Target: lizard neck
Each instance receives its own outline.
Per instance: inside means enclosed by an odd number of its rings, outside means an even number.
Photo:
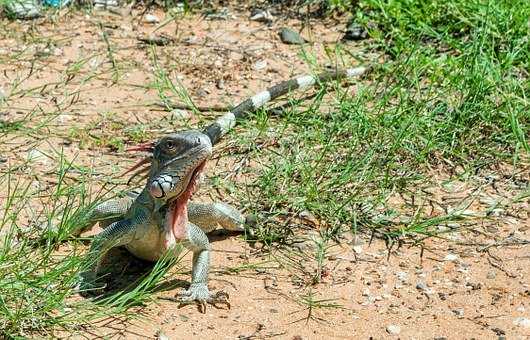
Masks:
[[[147,187],[141,191],[141,192],[137,198],[136,201],[146,208],[150,211],[154,211],[157,206],[157,204],[149,192]]]

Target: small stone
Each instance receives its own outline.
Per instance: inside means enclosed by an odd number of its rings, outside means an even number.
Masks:
[[[191,115],[190,114],[187,110],[177,109],[175,109],[170,112],[171,116],[171,118],[176,119],[189,119]]]
[[[468,288],[472,290],[480,290],[482,287],[482,283],[478,282],[479,283],[468,282],[464,285]]]
[[[267,62],[264,60],[260,60],[258,61],[252,65],[252,68],[257,71],[265,69],[267,66]]]
[[[422,282],[418,282],[416,285],[416,289],[417,289],[425,294],[430,295],[434,293],[434,291],[430,288],[428,287],[426,283]]]
[[[356,41],[366,39],[368,35],[368,33],[366,29],[360,25],[354,22],[352,22],[347,26],[346,31],[343,40],[349,40]]]
[[[157,337],[156,335],[157,340],[169,340],[169,338],[165,333],[164,335],[163,331],[159,330],[157,333]]]
[[[495,279],[496,277],[496,272],[494,270],[490,270],[492,271],[489,271],[487,275],[487,279]]]
[[[367,288],[366,287],[363,291],[362,295],[365,296],[370,296],[370,290]]]
[[[185,315],[179,315],[180,320],[184,322],[187,322],[189,319],[189,317]]]
[[[408,273],[401,271],[399,272],[397,272],[396,275],[399,281],[404,282],[406,282],[408,279]]]
[[[428,285],[427,287],[426,283],[422,282],[418,282],[416,285],[416,289],[423,291],[429,290],[428,289]]]
[[[218,79],[216,82],[216,86],[217,88],[222,90],[223,89],[225,88],[225,83],[223,79]]]
[[[455,309],[451,311],[459,318],[463,318],[464,316],[464,310],[462,309]]]
[[[160,22],[160,20],[156,15],[150,14],[146,14],[144,18],[144,22],[148,23],[153,24]]]
[[[223,65],[223,61],[219,59],[218,59],[214,61],[214,66],[218,67],[216,68],[221,68]]]
[[[252,11],[249,19],[253,21],[263,22],[268,23],[272,22],[274,18],[273,17],[271,13],[267,10],[255,9],[257,10]]]
[[[399,326],[395,325],[388,325],[386,328],[386,330],[389,334],[394,335],[399,335],[401,330]]]
[[[303,38],[296,32],[288,28],[283,28],[282,27],[279,33],[281,41],[286,44],[291,44],[300,45],[306,43],[307,41]]]
[[[363,246],[361,245],[354,245],[352,248],[353,251],[357,254],[361,254],[363,251]]]
[[[526,328],[530,328],[530,320],[526,318],[522,317],[516,317],[518,318],[514,319],[513,324],[520,327]]]
[[[525,311],[525,307],[523,305],[519,306],[516,310],[518,312],[524,313]]]
[[[500,329],[501,328],[493,327],[495,328],[491,328],[491,329],[494,333],[500,337],[505,335],[506,334],[504,330]]]
[[[364,243],[362,239],[358,235],[354,235],[354,237],[352,241],[351,242],[352,246],[352,250],[353,250],[355,254],[361,254],[363,251],[363,245]]]
[[[204,97],[208,96],[208,91],[202,88],[198,88],[200,89],[197,89],[196,94],[198,97]]]
[[[27,159],[30,163],[31,162],[42,164],[47,164],[48,162],[48,157],[42,152],[36,149],[32,149],[34,150],[29,151],[27,155]]]
[[[306,224],[310,225],[314,227],[318,227],[319,226],[319,222],[315,216],[309,211],[307,210],[305,210],[299,213],[299,218]]]
[[[450,253],[445,256],[444,261],[448,261],[451,262],[456,261],[458,259],[458,255],[452,254]]]

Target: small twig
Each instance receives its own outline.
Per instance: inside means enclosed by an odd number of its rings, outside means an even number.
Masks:
[[[494,242],[489,244],[480,244],[477,250],[480,252],[488,251],[490,249],[488,248],[496,247],[496,248],[504,246],[508,246],[525,245],[530,244],[530,240],[518,239],[513,239],[513,237],[509,237],[505,239],[498,242]]]
[[[143,43],[153,45],[161,46],[165,46],[171,44],[175,42],[175,39],[166,35],[151,35],[147,36],[141,36],[137,37],[137,40]]]
[[[491,259],[492,257],[494,258],[496,257],[492,254],[491,254],[489,250],[487,250],[488,257],[487,258],[490,265],[500,270],[505,273],[508,277],[513,278],[517,278],[517,275],[511,273],[505,269],[499,264],[492,261]]]
[[[102,36],[107,48],[107,53],[108,57],[111,62],[114,73],[113,78],[113,83],[117,83],[118,70],[116,60],[115,60],[108,36],[108,35],[103,26],[100,22],[98,25],[102,33]]]
[[[195,109],[202,112],[207,112],[211,111],[216,112],[226,112],[230,111],[231,107],[225,106],[214,105],[210,106],[195,106],[187,104],[170,102],[165,102],[159,101],[161,102],[156,102],[151,104],[153,105],[167,109],[174,109],[193,110]]]

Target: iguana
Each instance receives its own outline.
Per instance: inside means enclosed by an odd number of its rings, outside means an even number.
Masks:
[[[236,124],[236,120],[261,107],[268,102],[293,90],[307,88],[319,83],[361,75],[367,71],[365,66],[350,69],[323,73],[316,76],[308,75],[295,78],[282,82],[243,101],[233,109],[219,118],[202,132],[197,130],[182,131],[170,134],[162,138],[158,142],[144,144],[131,149],[150,152],[150,156],[142,160],[130,170],[135,170],[145,164],[149,165],[137,173],[148,171],[146,184],[142,191],[120,199],[106,201],[95,207],[90,216],[88,226],[93,226],[98,220],[105,229],[94,238],[87,259],[87,268],[82,274],[80,289],[87,289],[93,287],[102,258],[109,249],[119,246],[123,246],[136,257],[151,261],[156,261],[167,252],[176,253],[175,245],[179,243],[193,252],[191,286],[176,299],[184,304],[196,302],[205,310],[206,304],[228,303],[228,297],[225,293],[211,294],[206,286],[210,259],[210,246],[206,234],[214,229],[219,225],[227,230],[244,231],[245,217],[232,206],[222,203],[201,203],[190,202],[191,197],[197,188],[199,179],[203,172],[206,162],[212,153],[213,145]]]

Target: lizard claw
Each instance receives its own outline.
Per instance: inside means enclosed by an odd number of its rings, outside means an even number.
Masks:
[[[86,272],[81,272],[79,275],[79,280],[75,288],[78,292],[102,292],[104,289],[106,285],[98,285],[96,282],[96,274],[92,271],[84,271]]]
[[[210,297],[210,299],[208,303],[215,307],[219,309],[218,305],[222,305],[223,304],[227,306],[227,309],[230,309],[231,307],[229,300],[229,294],[223,291],[217,291],[214,296]]]
[[[209,304],[216,308],[220,309],[220,305],[226,305],[229,310],[231,306],[228,300],[230,296],[225,292],[221,291],[217,292],[213,295],[210,294],[206,285],[204,284],[192,284],[190,289],[178,294],[170,300],[174,301],[179,302],[179,308],[191,304],[197,304],[198,308],[201,313],[205,313],[206,311],[207,304]]]

